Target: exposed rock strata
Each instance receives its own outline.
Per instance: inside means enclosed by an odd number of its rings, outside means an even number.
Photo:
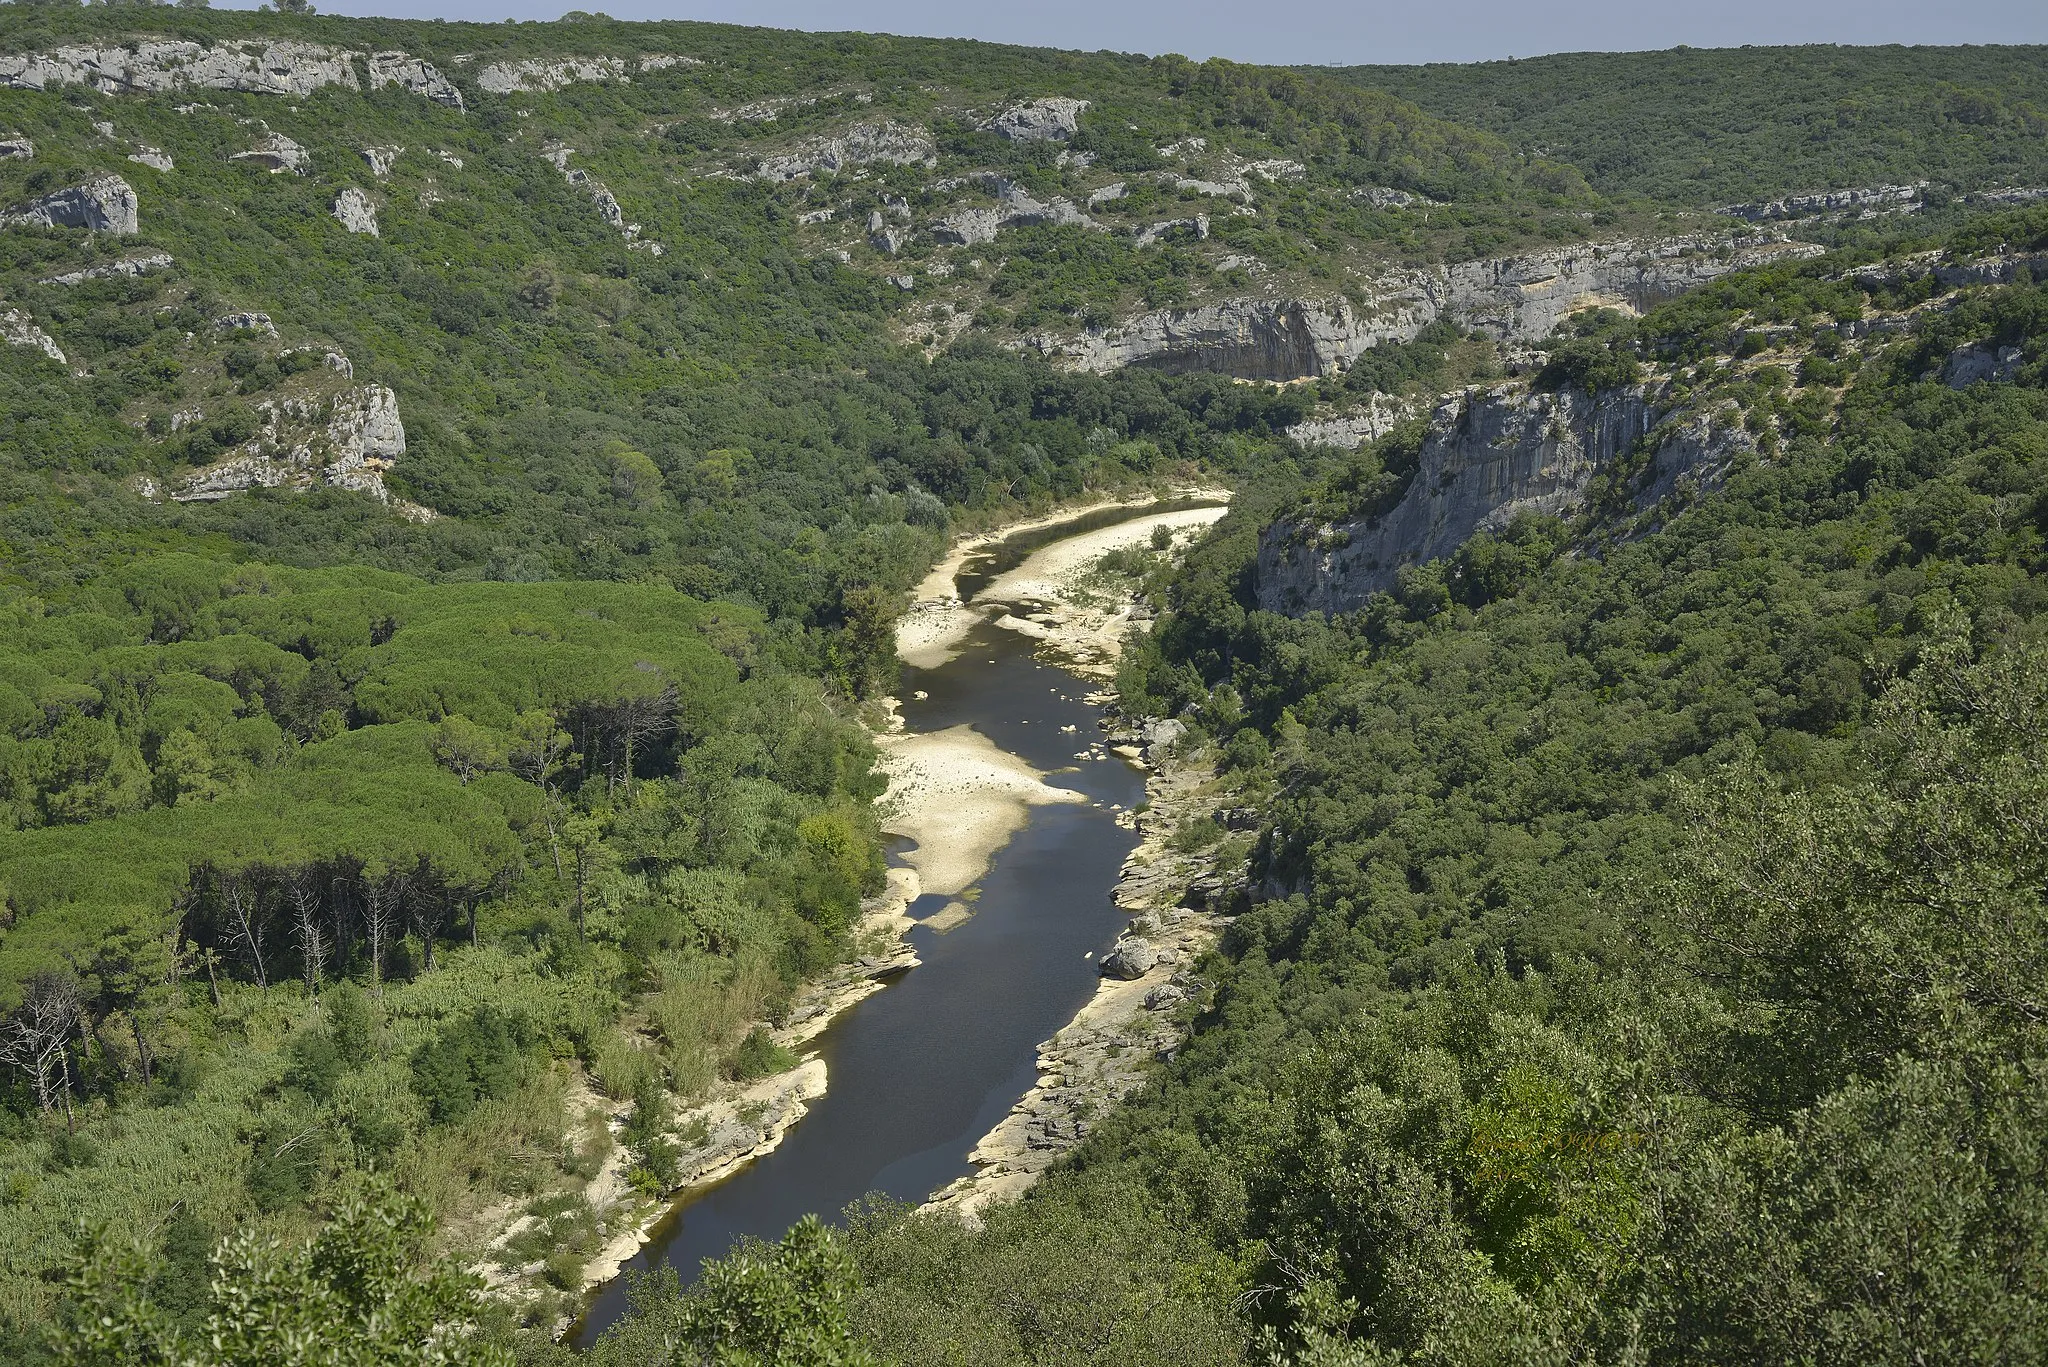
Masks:
[[[1006,107],[984,124],[984,128],[1010,141],[1069,140],[1079,132],[1079,115],[1090,105],[1088,100],[1065,97],[1045,97]]]
[[[370,89],[374,90],[389,85],[394,85],[427,99],[459,111],[465,108],[463,95],[442,73],[429,63],[399,51],[373,52],[366,58]]]
[[[1681,238],[1658,241],[1582,244],[1544,252],[1396,273],[1368,283],[1364,308],[1347,299],[1239,298],[1193,308],[1150,312],[1118,326],[1070,337],[1036,336],[1025,345],[1084,370],[1102,371],[1138,364],[1175,372],[1215,372],[1248,379],[1283,381],[1332,373],[1375,344],[1412,339],[1427,323],[1446,317],[1503,341],[1542,339],[1567,315],[1582,308],[1605,305],[1638,312],[1736,269],[1784,257],[1818,255],[1820,247],[1780,241]]]
[[[162,252],[149,252],[122,258],[105,264],[64,273],[43,279],[40,283],[48,285],[71,286],[90,280],[123,277],[135,277],[172,266],[174,262],[170,254]]]
[[[1652,446],[1648,471],[1635,496],[1646,507],[1683,488],[1713,483],[1736,453],[1754,448],[1743,429],[1702,414],[1671,415],[1660,386],[1635,385],[1590,397],[1574,390],[1539,394],[1511,384],[1457,394],[1434,409],[1411,482],[1399,503],[1387,513],[1324,526],[1278,522],[1261,537],[1254,587],[1262,609],[1290,614],[1356,611],[1376,593],[1394,588],[1401,569],[1450,555],[1478,531],[1502,529],[1519,512],[1567,515],[1582,506],[1591,478],[1647,438]]]
[[[551,92],[576,83],[627,82],[625,60],[611,57],[572,57],[568,58],[536,58],[487,64],[477,71],[478,89],[496,95]]]
[[[144,144],[139,144],[136,151],[127,158],[130,162],[146,166],[152,169],[164,172],[169,172],[175,169],[174,161],[169,154],[158,148]]]
[[[402,146],[392,145],[388,146],[375,146],[362,149],[362,154],[369,166],[374,177],[381,179],[387,176],[404,150]]]
[[[84,84],[105,94],[155,94],[187,89],[209,89],[303,97],[332,84],[356,91],[361,88],[348,51],[328,46],[285,39],[218,42],[210,48],[190,40],[147,39],[125,46],[70,45],[41,53],[0,55],[0,85],[37,90],[72,84]]]
[[[273,132],[268,134],[251,149],[232,155],[231,160],[247,161],[262,167],[273,174],[290,173],[305,175],[310,170],[310,154],[305,147],[287,136]]]
[[[82,229],[121,235],[139,231],[139,200],[133,187],[119,175],[104,175],[83,183],[46,194],[17,209],[0,215],[0,226],[33,226]]]
[[[1303,421],[1287,429],[1286,435],[1304,446],[1328,446],[1352,451],[1388,435],[1401,422],[1418,415],[1423,405],[1386,394],[1373,394],[1357,409],[1331,417]]]
[[[265,400],[257,407],[263,418],[263,432],[221,462],[188,476],[171,495],[177,501],[215,501],[250,488],[305,488],[318,479],[336,487],[352,489],[389,504],[394,501],[383,483],[383,474],[406,450],[406,438],[395,393],[382,385],[368,385],[325,397],[310,395]]]
[[[1003,177],[991,175],[979,178],[984,188],[999,201],[996,207],[957,210],[928,228],[933,240],[954,245],[978,245],[993,241],[999,231],[1013,227],[1046,224],[1059,224],[1098,228],[1098,224],[1069,200],[1059,196],[1049,201],[1039,201],[1026,190]]]
[[[780,183],[815,174],[831,173],[872,163],[936,166],[938,149],[927,131],[886,120],[853,124],[839,134],[810,138],[780,153],[763,158],[752,177]]]
[[[1926,181],[1907,185],[1886,185],[1831,190],[1790,196],[1764,201],[1725,206],[1720,212],[1754,222],[1778,221],[1819,216],[1851,210],[1917,208],[1926,187]]]
[[[25,160],[33,159],[35,155],[35,146],[32,140],[18,135],[0,136],[0,160],[18,159]]]

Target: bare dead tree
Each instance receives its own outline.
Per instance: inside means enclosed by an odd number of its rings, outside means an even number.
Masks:
[[[266,932],[260,889],[255,875],[248,871],[217,871],[216,878],[234,937],[241,942],[251,961],[260,987],[267,991],[268,985],[267,971],[263,956],[263,944]]]
[[[320,990],[327,945],[321,921],[322,899],[318,872],[313,865],[305,865],[294,869],[284,879],[285,894],[291,909],[293,930],[308,991],[316,997]]]
[[[557,881],[564,876],[559,836],[560,811],[554,783],[572,746],[571,737],[556,724],[552,716],[544,713],[531,713],[523,716],[520,736],[508,753],[508,766],[516,776],[540,788],[543,794],[541,814],[548,836]]]
[[[675,713],[679,698],[674,686],[666,686],[656,695],[622,698],[610,708],[613,732],[620,757],[620,782],[629,788],[632,780],[634,755],[641,745],[675,729]]]
[[[75,1117],[71,1108],[68,1045],[80,1022],[83,1004],[77,982],[68,974],[44,970],[28,982],[21,1007],[0,1027],[0,1059],[28,1074],[43,1114],[50,1114],[61,1099],[66,1113],[67,1127],[75,1131]]]
[[[373,991],[381,996],[383,977],[383,961],[393,932],[399,924],[399,905],[403,879],[396,875],[383,879],[376,879],[366,875],[363,882],[362,917],[369,952]]]

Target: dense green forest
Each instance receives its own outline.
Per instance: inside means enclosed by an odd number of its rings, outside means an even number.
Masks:
[[[649,1193],[674,1177],[667,1117],[727,1081],[788,1066],[764,1033],[807,981],[860,952],[855,923],[882,880],[871,704],[893,681],[892,621],[951,533],[1032,508],[1199,475],[1241,490],[1229,519],[1153,592],[1164,615],[1118,679],[1126,714],[1185,718],[1191,762],[1217,765],[1261,818],[1257,847],[1184,1049],[1027,1198],[972,1228],[879,1203],[735,1253],[689,1290],[650,1281],[595,1362],[2020,1361],[2043,1355],[2041,943],[2048,291],[2027,268],[1946,279],[1909,255],[2048,252],[2041,212],[1983,216],[1959,192],[2043,181],[2041,56],[2030,49],[1689,51],[1338,73],[696,24],[445,24],[165,9],[0,6],[0,160],[0,214],[116,172],[136,191],[133,234],[7,221],[0,245],[0,1310],[10,1355],[74,1363],[338,1361],[567,1361],[539,1330],[567,1304],[598,1233],[574,1192],[617,1144]],[[1516,383],[1594,396],[1636,386],[1677,412],[1725,414],[1752,439],[1713,489],[1644,509],[1645,447],[1598,475],[1582,513],[1505,524],[1336,619],[1260,611],[1253,559],[1267,528],[1383,509],[1413,478],[1416,426],[1349,454],[1289,438],[1302,420],[1502,381],[1502,348],[1443,319],[1305,385],[1052,366],[1022,342],[1217,299],[1346,296],[1370,273],[1618,235],[1725,230],[1716,206],[1793,191],[1927,178],[1926,212],[1807,232],[1835,252],[1725,277],[1642,316],[1582,310]],[[277,39],[342,50],[349,75],[288,92],[29,81],[10,61],[143,36],[209,46]],[[544,1297],[512,1315],[464,1275],[485,1207],[524,1211]],[[615,1137],[568,1125],[569,1095],[587,1086],[631,1118]],[[998,111],[1060,110],[1083,99],[1057,137],[1001,136]],[[424,61],[442,84],[377,84],[370,53]],[[1037,204],[978,241],[928,230]],[[347,191],[373,210],[374,234],[339,221]]]
[[[1494,133],[1514,146],[1572,164],[1603,194],[1716,206],[1838,188],[1929,181],[1948,191],[2048,184],[2048,53],[2037,47],[1812,47],[1675,50],[1658,53],[1578,53],[1474,64],[1343,67],[1346,79],[1408,99],[1440,116]]]

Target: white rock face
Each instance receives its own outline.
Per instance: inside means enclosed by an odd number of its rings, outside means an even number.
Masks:
[[[352,186],[345,188],[339,193],[332,210],[334,216],[349,233],[379,236],[375,205],[362,190]]]
[[[852,125],[841,134],[811,138],[783,152],[764,158],[752,177],[782,183],[817,173],[828,173],[873,163],[936,166],[938,149],[927,131],[885,120]]]
[[[389,85],[396,85],[414,94],[459,111],[465,108],[463,95],[445,76],[429,63],[399,51],[369,53],[367,60],[370,88],[374,90]]]
[[[241,330],[259,332],[274,338],[279,332],[269,314],[259,311],[242,311],[223,315],[215,320],[215,326],[223,330]]]
[[[694,57],[674,54],[643,54],[639,60],[639,71],[650,72],[679,67],[692,67],[704,65],[702,60]]]
[[[140,276],[158,270],[167,268],[175,263],[169,253],[155,252],[126,257],[113,262],[45,278],[40,283],[48,285],[71,286],[93,279]]]
[[[268,399],[258,406],[264,422],[262,433],[218,464],[188,477],[170,496],[177,501],[217,501],[239,491],[254,488],[310,487],[316,478],[336,487],[357,490],[388,504],[393,501],[383,482],[383,472],[406,452],[406,438],[394,392],[382,385],[371,385],[345,391],[327,403],[311,398]]]
[[[33,226],[77,228],[120,235],[139,231],[139,202],[133,187],[119,175],[103,175],[87,182],[46,194],[18,209],[0,215],[0,226]]]
[[[310,166],[310,155],[304,147],[282,134],[268,133],[253,149],[232,155],[234,160],[246,160],[262,166],[272,174],[284,173],[307,174]]]
[[[1388,435],[1397,425],[1420,412],[1419,406],[1390,395],[1376,393],[1360,408],[1334,417],[1304,421],[1286,429],[1286,435],[1304,446],[1327,446],[1353,450]]]
[[[139,145],[137,151],[129,156],[128,160],[162,172],[169,172],[175,169],[173,158],[160,149],[146,145]]]
[[[992,242],[1001,229],[1042,224],[1068,224],[1092,228],[1102,227],[1069,200],[1059,196],[1048,202],[1039,201],[1023,188],[1000,176],[988,175],[977,179],[999,202],[998,207],[957,210],[930,225],[929,232],[935,241],[957,245],[977,245]]]
[[[176,40],[143,40],[127,46],[68,45],[45,53],[0,55],[0,85],[39,90],[70,84],[84,84],[106,94],[165,93],[188,88],[227,90],[302,97],[329,85],[361,89],[348,52],[325,45],[281,40],[222,41],[209,49],[196,42]]]
[[[1146,226],[1138,231],[1135,237],[1135,245],[1140,248],[1147,247],[1170,237],[1206,240],[1210,234],[1210,219],[1205,213],[1191,218],[1170,220]]]
[[[1895,210],[1919,205],[1926,182],[1907,185],[1885,185],[1823,191],[1760,202],[1725,206],[1720,212],[1754,222],[1774,221],[1812,217],[1851,210]]]
[[[34,143],[30,139],[17,135],[0,136],[0,160],[17,159],[33,159],[35,152]]]
[[[529,59],[488,64],[478,71],[477,82],[480,89],[496,95],[551,92],[578,82],[628,81],[624,59],[605,57],[590,58]]]
[[[0,308],[0,341],[11,345],[37,348],[60,365],[67,364],[67,358],[54,340],[36,324],[32,316],[22,310],[14,308]]]
[[[1005,108],[982,126],[1011,141],[1068,140],[1079,132],[1079,115],[1090,105],[1087,100],[1053,96],[1024,102]]]
[[[367,147],[362,149],[362,153],[374,177],[381,179],[387,176],[404,149],[401,145]]]
[[[1718,482],[1736,452],[1754,448],[1739,424],[1723,426],[1706,414],[1673,415],[1658,391],[1640,384],[1590,397],[1575,391],[1532,393],[1512,384],[1455,395],[1435,407],[1416,471],[1401,502],[1383,515],[1323,528],[1278,522],[1262,536],[1254,586],[1261,608],[1282,613],[1347,612],[1363,606],[1374,594],[1394,588],[1400,569],[1449,555],[1480,530],[1499,530],[1524,510],[1563,516],[1581,507],[1590,479],[1645,436],[1658,433],[1648,482],[1634,495],[1638,507],[1649,507],[1683,486]]]
[[[1817,255],[1820,247],[1771,239],[1688,238],[1584,244],[1521,256],[1474,261],[1396,273],[1368,283],[1363,310],[1347,299],[1237,298],[1195,308],[1147,313],[1118,326],[1067,338],[1034,337],[1026,345],[1079,368],[1100,371],[1141,364],[1175,372],[1210,371],[1247,379],[1292,380],[1342,370],[1362,351],[1381,342],[1406,340],[1442,316],[1506,342],[1544,339],[1571,312],[1598,305],[1637,312],[1729,272],[1780,258]]]

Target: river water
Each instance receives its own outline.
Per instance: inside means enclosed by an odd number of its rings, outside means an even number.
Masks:
[[[828,1068],[828,1090],[774,1151],[718,1184],[685,1196],[619,1276],[596,1295],[572,1342],[584,1348],[625,1312],[630,1275],[668,1263],[689,1283],[704,1259],[723,1256],[743,1235],[775,1240],[807,1212],[833,1219],[870,1192],[918,1202],[969,1171],[968,1153],[1034,1083],[1037,1045],[1057,1032],[1093,994],[1097,960],[1124,924],[1108,895],[1137,838],[1114,818],[1144,799],[1143,771],[1114,755],[1079,756],[1100,736],[1099,709],[1084,700],[1096,685],[1035,656],[1033,641],[983,623],[954,660],[935,669],[903,669],[904,726],[915,733],[967,724],[1048,775],[1048,783],[1084,792],[1090,803],[1037,805],[981,881],[970,919],[941,934],[919,924],[909,932],[923,964],[843,1014],[816,1042]],[[1054,539],[1187,505],[1165,505],[1098,514],[1013,538],[969,559],[956,581],[964,598]],[[951,898],[926,894],[910,907],[919,920],[938,912]]]

